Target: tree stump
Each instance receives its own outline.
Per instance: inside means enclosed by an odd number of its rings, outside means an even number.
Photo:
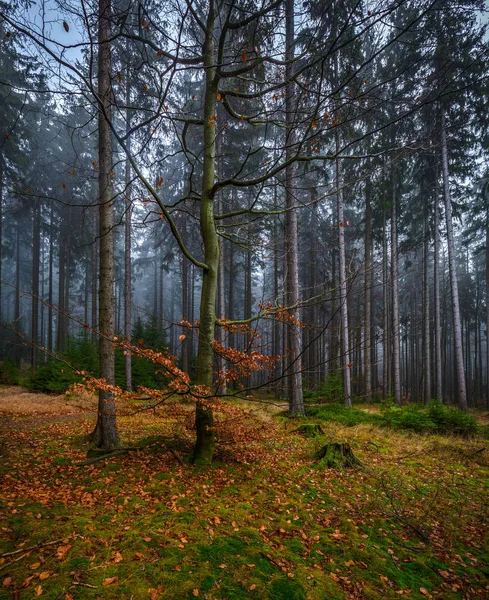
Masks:
[[[323,445],[315,455],[318,467],[329,468],[335,468],[339,469],[344,468],[352,468],[361,467],[364,465],[355,456],[349,444],[345,442],[335,442]]]
[[[321,435],[325,435],[325,433],[321,426],[321,425],[313,423],[304,423],[292,431],[292,433],[296,433],[309,438],[314,438]]]

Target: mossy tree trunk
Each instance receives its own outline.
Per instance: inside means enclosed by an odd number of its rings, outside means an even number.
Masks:
[[[216,118],[216,100],[218,88],[218,79],[216,74],[214,41],[215,1],[211,0],[209,5],[204,46],[205,87],[204,108],[204,145],[202,187],[200,209],[200,223],[203,242],[206,267],[203,271],[202,290],[200,308],[200,317],[196,385],[211,389],[213,381],[213,361],[214,353],[213,346],[216,318],[215,312],[219,263],[219,243],[214,216],[214,194],[212,190],[215,176]],[[208,464],[212,461],[215,445],[214,420],[212,408],[201,402],[196,403],[196,442],[193,454],[193,462],[197,464]]]

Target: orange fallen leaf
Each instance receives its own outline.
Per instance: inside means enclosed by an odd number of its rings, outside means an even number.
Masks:
[[[65,545],[63,545],[57,548],[56,555],[59,561],[60,560],[64,559],[67,553],[71,548],[72,546],[69,544]]]
[[[43,591],[42,586],[40,585],[38,585],[34,590],[35,595],[37,596],[41,596]]]
[[[50,571],[45,571],[41,573],[40,572],[39,579],[41,580],[45,580],[49,578],[50,576]]]
[[[252,584],[249,588],[249,591],[254,591],[252,590],[256,589],[256,584]]]
[[[338,540],[343,538],[347,536],[346,535],[341,533],[338,529],[333,533],[328,534],[328,535],[330,538]]]
[[[10,577],[8,577],[3,580],[3,586],[6,587],[10,587],[8,586],[12,585],[12,578]]]
[[[118,577],[116,576],[108,578],[106,578],[102,583],[102,585],[106,586],[110,585],[114,583],[118,580]]]
[[[195,596],[195,597],[199,596],[199,591],[196,587],[192,592],[193,596]]]

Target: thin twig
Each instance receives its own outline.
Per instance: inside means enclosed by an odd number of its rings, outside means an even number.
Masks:
[[[0,556],[2,558],[13,556],[20,553],[24,553],[37,549],[56,544],[60,543],[64,540],[61,540],[63,539],[53,541],[41,543],[25,548],[22,548],[15,551],[5,553],[1,555]]]

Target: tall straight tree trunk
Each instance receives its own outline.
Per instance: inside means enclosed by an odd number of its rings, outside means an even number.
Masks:
[[[286,168],[286,212],[284,237],[285,241],[286,267],[285,287],[286,291],[286,304],[290,307],[295,307],[299,301],[298,246],[297,217],[295,196],[296,192],[296,163],[289,163]],[[285,4],[286,36],[285,42],[286,46],[285,57],[286,63],[286,111],[285,118],[286,140],[286,160],[290,161],[296,151],[295,146],[294,117],[296,109],[296,101],[294,97],[295,87],[292,80],[294,68],[293,64],[295,39],[294,24],[295,19],[294,8],[294,0],[286,0]],[[301,330],[299,326],[292,323],[287,326],[287,335],[289,356],[287,368],[289,411],[290,415],[305,415],[302,387]],[[290,308],[289,313],[296,320],[299,316],[298,308]]]
[[[371,187],[370,180],[367,178],[365,189],[365,261],[364,288],[364,395],[367,402],[372,401],[372,341],[371,337],[372,329],[372,272],[372,252],[371,229]]]
[[[382,378],[383,396],[385,400],[390,392],[389,361],[389,350],[390,346],[389,331],[389,299],[388,276],[388,254],[387,231],[385,209],[384,207],[383,216],[383,256],[382,260],[383,274],[383,334],[382,338],[383,366],[383,374]]]
[[[396,205],[397,201],[396,194],[396,184],[394,167],[391,167],[392,202],[391,223],[391,277],[392,299],[392,371],[394,400],[397,405],[401,405],[400,357],[400,342],[399,319],[399,294],[398,287],[399,283],[397,245],[397,216]]]
[[[91,316],[92,338],[92,342],[95,344],[98,340],[98,336],[97,332],[98,328],[98,284],[97,286],[98,279],[97,274],[98,276],[98,223],[96,211],[94,209],[93,214],[92,228],[93,226],[93,242],[91,246]]]
[[[112,92],[111,87],[110,29],[111,15],[110,0],[99,0],[98,9],[98,95],[99,103],[98,118],[99,202],[100,238],[99,279],[99,342],[100,376],[109,385],[115,385],[114,342],[114,240],[113,229],[114,225],[113,206],[112,135],[108,121],[111,117]],[[91,441],[95,447],[110,451],[119,445],[119,437],[116,418],[116,406],[113,392],[102,388],[99,392],[98,415],[97,424],[91,436]]]
[[[280,303],[279,280],[279,264],[280,260],[279,251],[279,241],[280,237],[279,230],[280,225],[275,218],[273,221],[273,302],[278,305]],[[281,347],[281,338],[280,333],[281,323],[275,318],[272,323],[272,355],[277,356],[283,353]],[[282,359],[275,361],[274,365],[273,378],[275,380],[274,387],[274,395],[277,400],[281,397],[281,380],[279,380],[283,368]],[[277,184],[274,187],[274,210],[278,210],[278,203]]]
[[[429,282],[429,240],[428,213],[425,208],[424,223],[424,240],[423,263],[423,378],[424,386],[423,397],[425,405],[431,399],[431,364],[430,341],[430,312],[429,307],[430,303]]]
[[[3,323],[3,286],[1,282],[3,275],[2,267],[3,255],[3,200],[4,178],[4,162],[3,155],[0,151],[0,327]],[[3,355],[3,344],[0,345],[0,357],[4,356]]]
[[[316,183],[313,179],[311,190],[311,216],[310,261],[309,270],[310,276],[309,281],[310,289],[309,294],[314,298],[317,292],[317,261],[318,219],[318,196]],[[317,338],[319,329],[317,321],[317,307],[316,300],[313,300],[312,304],[309,309],[308,363],[309,379],[309,384],[311,389],[315,389],[319,381],[318,376],[319,361],[318,358],[318,340]]]
[[[66,309],[65,300],[65,293],[66,283],[65,285],[66,271],[67,240],[66,231],[66,223],[61,225],[58,259],[58,299],[57,322],[56,352],[63,352],[65,348],[65,335],[64,331],[65,323],[65,318],[64,314]]]
[[[196,384],[211,391],[213,382],[213,362],[214,354],[213,347],[216,319],[216,303],[219,263],[219,242],[214,215],[214,193],[216,140],[215,142],[216,101],[218,86],[218,78],[216,73],[214,40],[213,36],[216,17],[216,0],[209,0],[205,37],[203,48],[205,75],[204,108],[204,124],[202,190],[200,206],[200,222],[206,268],[203,269],[198,346]],[[195,422],[197,437],[193,455],[193,462],[199,464],[209,464],[212,460],[215,447],[214,416],[210,406],[198,401],[196,405],[196,418]]]
[[[186,257],[182,255],[181,274],[182,311],[182,319],[186,321],[190,321],[189,307],[188,276],[188,261]],[[182,370],[187,373],[189,372],[189,345],[190,341],[189,336],[189,331],[185,328],[181,334],[186,336],[182,339],[181,358]]]
[[[125,167],[125,205],[124,254],[124,335],[128,343],[131,343],[132,333],[132,258],[131,254],[132,234],[132,200],[131,169],[130,160],[126,156]],[[124,356],[125,377],[126,389],[132,392],[132,359],[130,351],[125,351]],[[129,105],[129,83],[127,83],[126,105]],[[127,124],[127,131],[130,127],[129,110],[126,114]],[[130,142],[128,138],[128,148],[130,151]]]
[[[31,317],[32,321],[31,330],[31,339],[32,343],[31,352],[31,367],[34,371],[37,367],[39,336],[39,279],[40,257],[40,226],[41,212],[40,203],[38,202],[35,207],[33,213],[33,235],[32,258],[32,312]]]
[[[217,313],[219,319],[226,319],[226,314],[225,297],[226,299],[225,280],[224,241],[224,238],[219,236],[219,257],[220,255],[218,274],[218,290]],[[219,375],[219,391],[222,395],[226,393],[226,364],[225,360],[222,356],[218,356],[217,364]],[[222,143],[223,132],[216,138],[217,168],[218,178],[222,180],[223,174],[223,166]],[[218,326],[216,329],[216,339],[223,348],[225,344],[225,331],[224,327]],[[223,192],[219,191],[217,197],[217,211],[219,215],[223,212]]]
[[[47,340],[48,353],[51,353],[53,349],[53,274],[54,252],[54,207],[52,202],[50,209],[49,245],[49,262],[48,285],[48,307]]]
[[[346,273],[345,237],[344,216],[343,189],[343,181],[341,167],[341,162],[338,157],[336,161],[337,211],[338,227],[339,251],[339,268],[340,290],[341,338],[341,360],[343,376],[344,405],[352,407],[351,396],[351,363],[349,337],[348,314],[347,288]],[[337,133],[336,140],[336,151],[339,152],[339,137]]]
[[[454,340],[455,362],[455,372],[457,379],[457,395],[458,405],[461,410],[467,412],[467,397],[465,380],[461,324],[458,289],[456,260],[452,216],[452,208],[450,192],[446,129],[445,112],[443,106],[441,109],[441,144],[443,179],[444,189],[445,211],[447,231],[447,243],[449,263],[450,285],[452,309]]]
[[[486,297],[486,408],[489,409],[489,209],[487,209],[486,218],[486,235],[485,266],[485,275]]]
[[[434,304],[434,365],[435,387],[435,397],[441,400],[443,396],[442,389],[442,351],[441,328],[440,297],[439,253],[439,216],[438,177],[438,172],[435,176],[434,201],[434,255],[433,259],[434,263],[433,268]]]
[[[20,307],[21,263],[20,226],[20,219],[17,220],[16,235],[16,249],[15,282],[14,305],[14,316],[15,328],[17,331],[21,331],[20,315]],[[15,360],[20,365],[21,355],[21,347],[17,344],[14,351]]]

